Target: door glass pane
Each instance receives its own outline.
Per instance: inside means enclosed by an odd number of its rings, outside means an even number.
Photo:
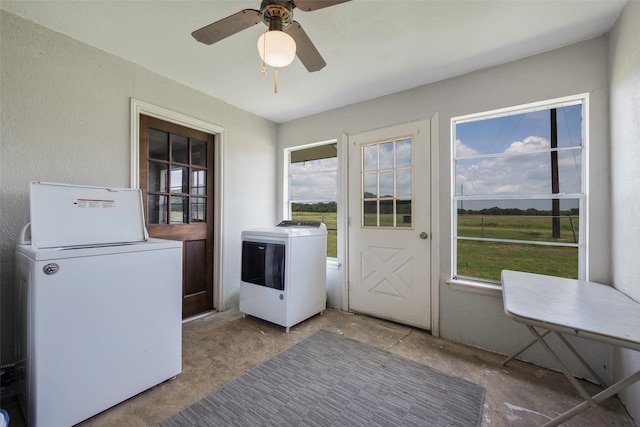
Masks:
[[[412,197],[412,171],[409,169],[404,169],[396,171],[396,197]]]
[[[377,201],[364,201],[363,208],[363,226],[377,226]]]
[[[393,227],[394,225],[393,205],[394,201],[392,200],[380,200],[380,222],[379,227]]]
[[[206,195],[206,170],[192,170],[191,191],[190,193],[193,195]]]
[[[206,198],[198,197],[191,197],[191,222],[206,222]]]
[[[412,140],[409,136],[400,139],[370,144],[362,147],[362,192],[365,199],[378,199],[377,205],[376,226],[383,227],[413,227],[411,212],[411,198],[413,194],[412,155]],[[374,226],[372,219],[363,215],[363,226]],[[368,212],[365,204],[364,213]],[[366,200],[372,204],[373,200]]]
[[[412,200],[396,200],[396,227],[412,227],[412,211],[411,213],[412,205]]]
[[[172,166],[170,185],[171,193],[188,193],[188,168],[186,167]]]
[[[184,163],[188,163],[189,156],[188,155],[188,138],[181,136],[176,135],[172,135],[172,162]]]
[[[206,142],[195,140],[191,140],[191,151],[192,149],[191,158],[191,165],[206,167],[207,165],[206,146]]]
[[[168,161],[168,149],[169,133],[153,129],[149,129],[148,142],[149,148],[148,157],[152,159],[156,159]]]
[[[380,191],[380,197],[393,197],[394,195],[393,175],[394,175],[393,171],[388,171],[384,172],[380,172],[379,175],[380,182],[379,187],[380,185],[379,193]]]
[[[368,198],[377,197],[377,175],[374,171],[374,173],[366,173],[363,178],[364,182],[363,194],[363,198]]]
[[[405,138],[407,139],[398,140],[396,143],[396,167],[411,167],[411,138]]]
[[[393,149],[393,142],[386,142],[379,145],[379,169],[389,169],[393,168],[394,161],[393,156],[394,156]]]
[[[171,196],[171,215],[170,220],[171,224],[188,223],[188,197]]]
[[[363,148],[363,170],[366,171],[377,170],[377,145],[373,145],[365,146]]]
[[[168,165],[163,163],[149,162],[148,165],[148,192],[167,192],[168,172],[167,174]]]
[[[153,195],[148,195],[148,216],[147,220],[149,224],[167,224],[167,196]]]

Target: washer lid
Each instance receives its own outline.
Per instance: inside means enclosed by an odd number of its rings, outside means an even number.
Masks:
[[[144,241],[121,244],[117,244],[97,246],[91,246],[71,247],[73,246],[50,248],[36,248],[31,245],[16,245],[16,251],[36,261],[55,260],[61,260],[71,258],[82,258],[96,256],[102,256],[149,251],[155,251],[173,249],[177,249],[182,250],[182,242],[170,240],[150,238]]]
[[[327,235],[327,230],[324,223],[315,223],[312,225],[305,225],[303,223],[292,221],[282,221],[287,223],[284,227],[281,222],[278,226],[247,230],[242,232],[242,236],[245,237],[249,235],[256,236],[285,237],[297,237]]]
[[[37,182],[32,182],[30,186],[30,204],[31,244],[38,248],[46,248],[91,245],[104,245],[145,241],[148,237],[145,227],[141,191],[137,189],[120,189]]]

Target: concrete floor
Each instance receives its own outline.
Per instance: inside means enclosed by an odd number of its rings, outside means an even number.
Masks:
[[[476,383],[486,388],[482,426],[538,426],[582,401],[562,374],[513,360],[507,367],[501,366],[502,356],[436,338],[423,331],[369,317],[331,310],[292,327],[288,335],[283,328],[249,316],[244,318],[236,309],[221,313],[214,313],[183,324],[183,373],[84,422],[78,426],[153,426],[263,362],[320,329],[325,329],[392,352],[404,357]],[[616,426],[635,426],[619,400],[615,397],[602,404],[607,419]],[[594,409],[590,409],[567,422],[565,426],[600,426],[604,424]],[[13,398],[1,403],[11,414],[10,427],[24,427],[24,422]],[[586,389],[594,394],[598,387],[585,382]]]

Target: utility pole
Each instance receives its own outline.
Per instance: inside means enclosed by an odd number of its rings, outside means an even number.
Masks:
[[[558,157],[558,152],[553,149],[557,149],[557,124],[556,109],[552,108],[550,111],[550,126],[551,138],[550,142],[552,151],[551,152],[551,176],[552,194],[559,194],[559,188]],[[560,238],[560,199],[552,199],[552,238]]]

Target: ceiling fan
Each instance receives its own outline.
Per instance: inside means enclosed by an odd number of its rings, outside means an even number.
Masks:
[[[268,31],[258,40],[258,48],[261,57],[266,64],[276,67],[288,65],[296,55],[310,73],[324,68],[326,63],[299,23],[293,20],[293,9],[297,8],[306,11],[312,11],[347,2],[351,0],[262,0],[260,10],[245,9],[192,32],[192,36],[198,41],[210,45],[261,22],[268,26]],[[268,55],[270,49],[275,50],[274,55]]]

